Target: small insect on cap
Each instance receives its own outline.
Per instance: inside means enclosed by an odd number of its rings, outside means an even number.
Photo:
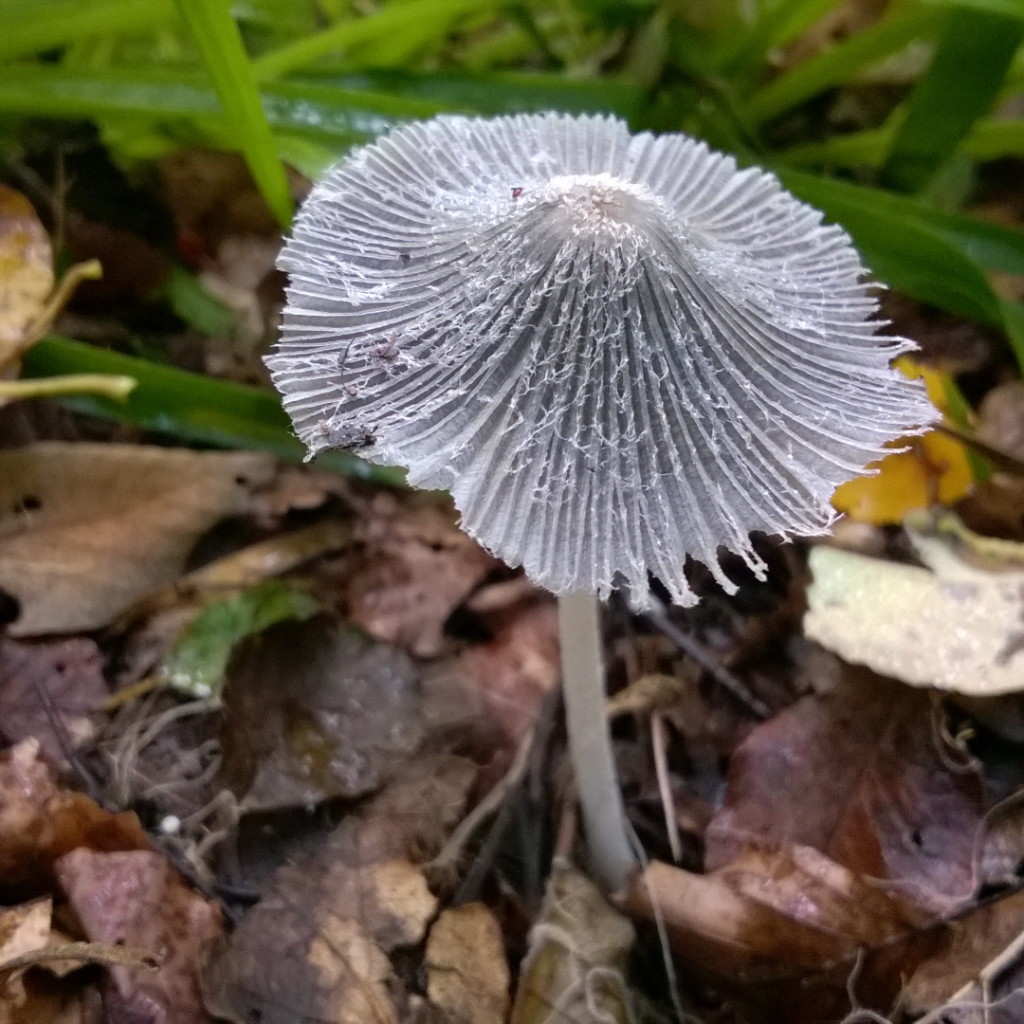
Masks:
[[[784,191],[774,177],[757,169],[738,170],[734,160],[685,135],[630,135],[624,123],[609,117],[542,114],[482,119],[448,116],[400,128],[344,159],[312,190],[279,261],[291,277],[281,342],[267,360],[297,431],[312,453],[359,438],[361,456],[408,469],[412,484],[451,490],[467,531],[496,554],[556,593],[628,586],[635,604],[649,600],[648,573],[660,578],[678,603],[694,602],[682,571],[688,554],[707,563],[724,586],[733,588],[717,564],[719,547],[739,553],[758,574],[765,568],[749,544],[750,530],[786,536],[821,533],[834,518],[829,499],[837,484],[861,472],[893,437],[918,431],[936,417],[921,387],[891,368],[892,357],[915,346],[905,340],[875,337],[875,302],[848,235]]]

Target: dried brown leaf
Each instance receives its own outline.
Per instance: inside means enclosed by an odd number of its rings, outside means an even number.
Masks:
[[[323,615],[306,621],[281,623],[248,640],[232,661],[223,695],[226,711],[223,727],[224,777],[249,811],[309,805],[333,797],[358,797],[379,788],[417,747],[423,736],[418,687],[418,671],[408,655],[394,646],[373,641]]]
[[[0,733],[9,744],[31,736],[39,740],[42,754],[54,764],[67,765],[62,740],[73,749],[93,739],[97,730],[97,719],[109,692],[102,671],[102,656],[95,643],[85,637],[24,643],[0,636]],[[56,717],[62,737],[55,729],[51,715]]]
[[[938,710],[928,694],[880,678],[864,670],[850,669],[833,694],[805,697],[768,722],[756,727],[730,761],[726,799],[706,832],[706,863],[710,870],[731,863],[746,845],[812,846],[857,875],[878,879],[922,908],[941,914],[963,904],[974,892],[974,844],[985,808],[984,787],[980,773],[943,734]]]
[[[0,761],[0,881],[7,890],[40,892],[52,885],[52,865],[59,857],[79,847],[101,850],[145,850],[151,846],[134,813],[111,814],[82,794],[58,788],[51,771],[39,758],[39,743],[31,739],[23,741],[7,752]]]
[[[22,194],[4,185],[0,185],[0,368],[16,358],[23,346],[33,324],[39,317],[54,285],[51,244],[48,237],[31,204]]]
[[[431,1002],[444,1013],[447,1024],[504,1024],[509,1006],[509,972],[500,925],[490,910],[482,903],[469,904],[445,910],[431,928],[426,947],[427,993]]]
[[[138,1024],[198,1024],[206,1019],[198,988],[198,968],[203,948],[222,934],[223,926],[218,908],[188,887],[160,854],[144,851],[99,853],[79,848],[61,858],[56,867],[58,879],[84,932],[91,941],[122,945],[152,953],[161,963],[156,971],[111,967],[104,997],[108,1019],[126,1019]]]
[[[16,636],[95,629],[106,624],[141,595],[174,579],[181,572],[187,555],[199,537],[222,518],[243,513],[249,505],[251,489],[271,478],[274,462],[266,456],[240,453],[204,453],[139,446],[47,442],[0,453],[0,587],[18,601],[21,616],[8,629]]]
[[[446,755],[435,755],[410,762],[395,780],[359,814],[347,817],[320,848],[279,869],[262,901],[245,915],[228,942],[221,945],[203,974],[204,999],[210,1012],[240,1024],[258,1019],[267,1024],[314,1022],[326,1024],[389,1024],[401,1019],[408,997],[386,954],[397,947],[420,943],[437,906],[420,869],[412,862],[432,855],[461,813],[477,772],[467,760]]]
[[[523,965],[510,1024],[584,1024],[634,1021],[635,1017],[626,980],[626,966],[636,935],[630,922],[604,898],[597,888],[581,873],[564,861],[554,862],[541,913],[531,932],[529,950]]]

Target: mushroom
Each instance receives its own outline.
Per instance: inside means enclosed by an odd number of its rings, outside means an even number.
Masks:
[[[683,134],[632,134],[617,118],[547,113],[482,119],[450,115],[401,127],[343,159],[317,184],[300,212],[278,264],[290,274],[281,340],[266,362],[309,454],[348,444],[372,461],[406,467],[412,485],[450,490],[467,532],[495,554],[559,596],[564,685],[572,753],[595,875],[614,889],[636,861],[626,837],[605,719],[596,599],[620,587],[636,609],[650,606],[653,575],[682,606],[696,602],[683,571],[688,556],[704,562],[727,592],[736,589],[719,564],[719,549],[732,550],[762,579],[766,567],[749,542],[751,530],[787,537],[822,534],[835,516],[828,500],[837,484],[864,471],[892,438],[920,431],[936,417],[922,387],[893,370],[891,360],[915,346],[907,340],[876,336],[876,300],[847,234],[784,191],[773,176],[756,168],[739,170],[734,160]]]

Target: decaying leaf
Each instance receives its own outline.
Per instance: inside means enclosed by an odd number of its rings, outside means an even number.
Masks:
[[[52,865],[56,859],[79,847],[101,850],[146,850],[151,846],[134,813],[111,814],[82,794],[58,788],[51,769],[39,759],[39,742],[29,738],[9,750],[0,759],[0,879],[8,890],[45,891],[52,883]]]
[[[424,737],[418,690],[418,671],[405,651],[370,639],[325,615],[304,622],[283,622],[246,641],[231,664],[223,697],[226,708],[223,727],[224,777],[248,811],[310,805],[332,797],[359,797],[380,787]]]
[[[48,237],[31,204],[22,194],[4,185],[0,185],[0,368],[19,355],[32,326],[39,317],[54,284],[51,246]]]
[[[258,454],[210,453],[108,444],[70,444],[46,442],[0,453],[0,588],[17,601],[21,614],[9,628],[12,635],[81,631],[103,626],[141,595],[176,578],[196,540],[222,518],[243,513],[249,505],[251,488],[267,481],[273,472],[273,459]]]
[[[72,749],[92,739],[96,734],[97,716],[110,694],[102,673],[102,656],[96,644],[86,637],[23,643],[2,637],[0,643],[0,734],[10,744],[27,737],[39,739],[41,752],[54,764],[66,765],[65,744]]]
[[[156,971],[114,966],[109,969],[110,984],[104,988],[104,1001],[108,1020],[130,1020],[135,1024],[199,1024],[206,1019],[198,988],[198,968],[203,948],[223,934],[220,910],[186,885],[161,854],[145,851],[101,853],[79,848],[62,857],[56,865],[57,876],[79,923],[90,940],[148,951],[160,960]]]
[[[320,610],[320,605],[306,594],[290,589],[278,581],[269,580],[207,605],[176,640],[157,670],[156,677],[172,688],[188,696],[203,699],[220,694],[227,665],[233,649],[246,637],[260,632],[280,621],[308,618]]]
[[[529,950],[523,965],[510,1024],[622,1024],[636,1019],[626,978],[627,961],[636,936],[632,924],[611,905],[585,876],[563,860],[554,862],[542,910],[531,932]]]
[[[204,998],[211,1013],[239,1024],[259,1020],[266,1024],[398,1024],[407,995],[391,965],[387,952],[421,942],[437,904],[420,869],[412,863],[432,856],[460,814],[477,772],[467,760],[447,755],[436,755],[408,763],[403,772],[359,813],[348,816],[319,849],[277,870],[262,901],[245,915],[228,942],[222,944],[203,973]]]
[[[928,694],[897,686],[862,670],[849,669],[834,692],[825,697],[807,696],[752,731],[731,758],[725,802],[715,815],[706,833],[706,865],[712,869],[726,869],[749,845],[813,847],[858,876],[875,879],[922,909],[941,914],[963,905],[973,895],[975,843],[985,810],[984,787],[979,771],[943,737],[941,723]]]
[[[400,645],[419,657],[434,657],[444,649],[443,627],[452,612],[499,563],[459,529],[452,509],[432,495],[402,500],[381,494],[357,526],[354,553],[341,564],[347,598],[347,618],[369,635]]]
[[[945,518],[937,521],[929,534],[917,529],[910,534],[920,557],[929,568],[875,559],[828,547],[817,547],[811,551],[810,565],[814,580],[808,591],[809,610],[804,622],[805,634],[852,663],[866,664],[878,672],[917,686],[933,686],[967,694],[990,696],[1024,689],[1024,549],[1021,545],[979,538]]]
[[[50,938],[52,909],[52,899],[46,898],[3,909],[0,913],[0,1024],[7,1024],[19,1009],[23,1009],[28,999],[22,977],[23,970],[9,971],[4,967],[25,954],[44,948]]]
[[[443,911],[431,929],[426,946],[427,994],[432,1004],[443,1012],[446,1024],[505,1024],[509,1004],[509,972],[500,925],[490,910],[483,903],[472,903]]]

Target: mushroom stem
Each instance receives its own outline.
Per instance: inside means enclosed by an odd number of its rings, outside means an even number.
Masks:
[[[626,833],[624,807],[615,766],[605,705],[605,687],[600,628],[600,605],[595,595],[584,590],[559,595],[558,605],[563,687],[570,755],[574,770],[593,874],[606,891],[620,890],[637,863]]]

